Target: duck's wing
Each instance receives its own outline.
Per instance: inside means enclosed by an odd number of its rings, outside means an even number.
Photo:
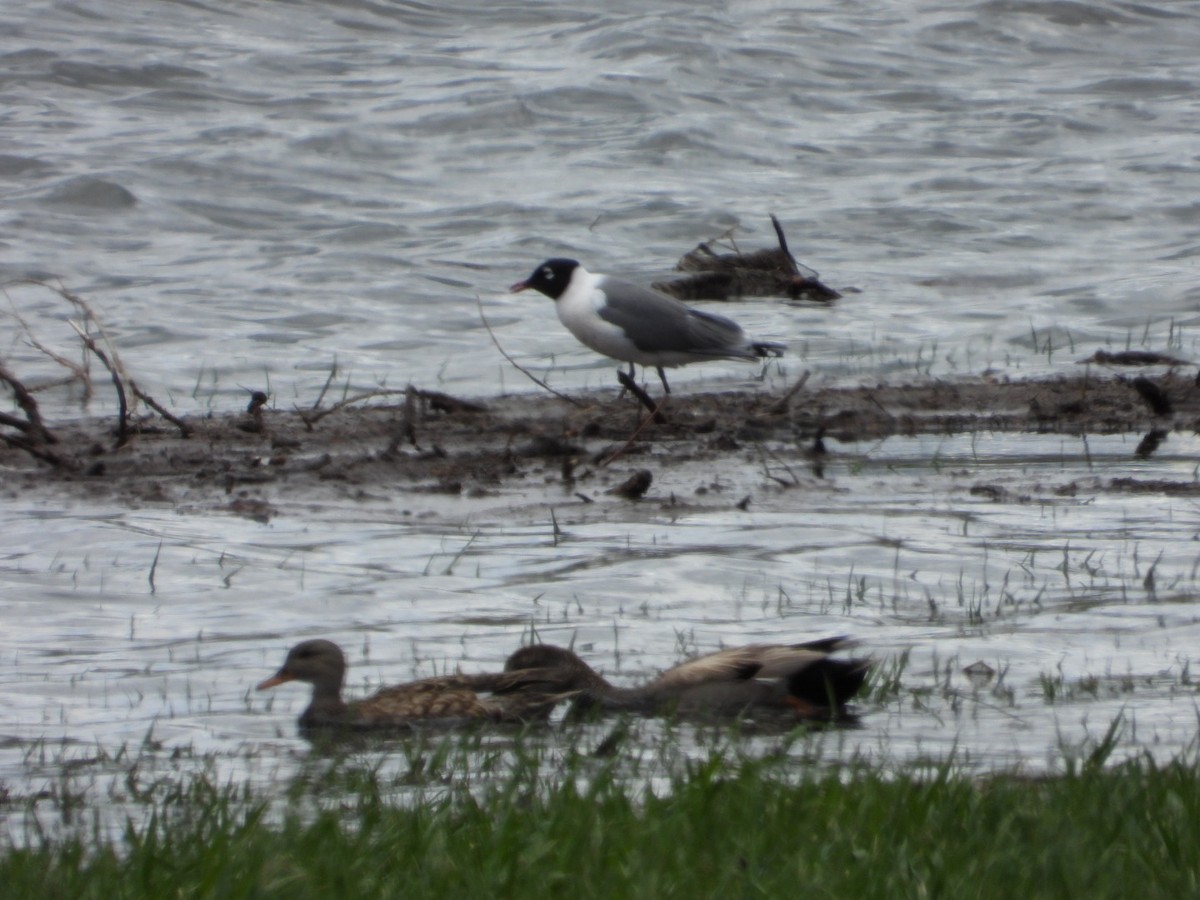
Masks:
[[[830,659],[830,652],[822,648],[815,648],[807,644],[796,645],[760,645],[755,648],[754,657],[760,665],[753,677],[759,679],[789,679],[803,670],[822,665]]]
[[[827,655],[824,651],[810,649],[803,645],[757,644],[726,649],[685,661],[666,671],[650,684],[656,690],[680,690],[711,682],[736,682],[759,678],[776,678],[785,677],[797,669]]]
[[[373,695],[350,705],[354,720],[367,726],[447,719],[510,721],[526,721],[546,717],[556,704],[572,694],[562,686],[555,670],[531,670],[498,673],[460,674],[435,677],[383,688]]]
[[[824,648],[838,649],[832,638],[818,642],[792,645],[763,644],[734,648],[689,661],[669,671],[650,687],[660,703],[675,701],[683,713],[701,712],[712,715],[740,714],[751,709],[758,711],[780,710],[791,719],[845,720],[845,706],[861,689],[873,663],[870,659],[838,659]]]
[[[555,694],[572,691],[580,687],[587,677],[578,669],[566,666],[550,665],[531,668],[515,669],[499,673],[489,673],[476,675],[458,676],[466,686],[481,693],[502,694]]]
[[[444,719],[467,719],[488,718],[489,711],[477,692],[465,683],[460,675],[426,679],[384,688],[369,697],[349,704],[352,717],[356,722],[369,727],[374,726],[398,725],[425,720]]]
[[[546,720],[557,704],[575,697],[578,692],[573,690],[559,693],[550,693],[530,691],[504,694],[493,694],[482,701],[489,708],[489,717],[492,721],[523,723],[542,722]]]

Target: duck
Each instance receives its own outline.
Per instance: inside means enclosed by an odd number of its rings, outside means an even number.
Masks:
[[[664,368],[720,359],[754,360],[782,356],[786,346],[775,342],[750,340],[736,321],[688,306],[674,298],[654,289],[614,277],[590,272],[575,259],[554,258],[543,261],[529,277],[510,286],[511,294],[532,289],[554,300],[558,317],[575,338],[594,351],[621,362],[655,367],[666,394],[671,394]]]
[[[686,660],[640,686],[625,688],[611,684],[571,650],[550,644],[533,644],[519,649],[506,660],[505,671],[535,673],[543,690],[561,693],[575,692],[571,710],[576,715],[593,711],[624,711],[645,715],[673,715],[690,718],[730,718],[776,716],[788,720],[849,720],[847,705],[860,690],[874,662],[868,658],[835,658],[832,654],[853,644],[845,635],[791,644],[762,643],[729,648]]]
[[[424,724],[456,725],[475,723],[533,723],[546,721],[556,704],[572,695],[570,691],[557,694],[541,689],[546,685],[560,683],[561,679],[546,679],[534,665],[500,673],[462,674],[433,677],[383,688],[367,698],[345,701],[341,695],[347,669],[346,656],[336,643],[323,639],[311,639],[292,646],[278,672],[256,685],[256,690],[268,690],[293,680],[312,684],[312,699],[298,719],[301,734],[324,730],[363,731],[405,729]]]

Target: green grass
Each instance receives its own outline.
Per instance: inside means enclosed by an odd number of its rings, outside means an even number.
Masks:
[[[577,778],[548,777],[541,762],[519,770],[477,795],[454,787],[407,807],[384,800],[390,787],[355,769],[352,779],[333,773],[339,786],[356,785],[352,794],[303,790],[283,814],[245,789],[216,788],[202,779],[156,803],[150,815],[115,842],[62,837],[0,851],[0,880],[6,897],[283,897],[654,897],[1179,897],[1200,895],[1200,772],[1193,763],[1154,764],[1144,759],[1109,769],[1086,763],[1059,777],[1033,779],[1016,775],[969,777],[946,766],[919,773],[890,773],[868,768],[836,769],[784,781],[774,761],[733,761],[716,756],[652,790],[611,777],[600,761],[583,760]]]

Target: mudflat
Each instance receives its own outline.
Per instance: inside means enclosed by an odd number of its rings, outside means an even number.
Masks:
[[[1023,380],[982,377],[893,385],[809,388],[802,379],[785,391],[734,391],[670,395],[659,409],[665,421],[651,420],[642,404],[615,389],[563,397],[541,392],[465,399],[415,388],[362,400],[311,408],[274,409],[262,395],[246,409],[168,420],[144,407],[130,414],[122,437],[111,417],[47,424],[40,439],[8,426],[0,456],[6,492],[53,490],[115,504],[173,503],[269,520],[282,505],[411,497],[414,514],[530,507],[560,504],[627,503],[644,497],[672,503],[746,505],[815,477],[843,445],[898,436],[994,433],[1130,434],[1143,436],[1130,458],[1150,456],[1173,431],[1195,432],[1200,422],[1200,390],[1188,373],[1171,369],[1148,378],[1089,367],[1055,379]],[[665,482],[674,486],[666,493],[654,488]]]

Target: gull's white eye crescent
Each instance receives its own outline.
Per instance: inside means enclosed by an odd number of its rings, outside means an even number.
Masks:
[[[544,278],[548,281],[554,281],[554,273],[552,269],[548,267],[544,267],[542,271]]]

